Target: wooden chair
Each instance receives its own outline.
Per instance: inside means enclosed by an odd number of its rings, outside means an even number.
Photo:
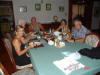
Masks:
[[[0,64],[0,75],[9,75],[7,71],[1,63]]]
[[[28,67],[33,69],[32,64],[27,65],[23,66],[20,66],[16,65],[12,52],[12,50],[10,50],[10,44],[12,46],[10,41],[7,39],[6,38],[2,39],[2,40],[5,46],[9,56],[14,68],[15,68],[15,72],[16,71],[20,69],[22,69]],[[9,43],[9,44],[8,45],[8,43]]]
[[[97,47],[100,46],[100,36],[98,34],[94,33],[90,33],[86,35],[85,39],[85,43],[88,44],[93,47]]]
[[[2,40],[4,44],[4,46],[5,46],[9,56],[12,63],[15,70],[16,72],[17,70],[16,66],[15,61],[12,54],[12,50],[10,50],[11,45],[10,47],[11,44],[9,40],[5,38],[3,39]]]
[[[35,75],[34,71],[32,69],[28,68],[23,68],[25,69],[22,69],[18,71],[11,74],[12,75]],[[0,64],[0,75],[10,75],[1,63]]]

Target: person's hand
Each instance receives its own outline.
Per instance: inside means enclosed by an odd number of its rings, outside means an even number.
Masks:
[[[34,35],[34,33],[30,32],[29,35],[33,37]]]
[[[69,42],[74,42],[74,40],[70,39],[66,39],[68,43]]]
[[[29,41],[30,40],[34,38],[34,34],[32,33],[30,33],[29,37]]]
[[[25,54],[27,55],[25,56],[30,57],[28,53]]]
[[[29,45],[28,48],[30,49],[34,48],[34,47],[33,43],[32,45]]]
[[[52,28],[52,32],[55,32],[54,28],[53,30]]]

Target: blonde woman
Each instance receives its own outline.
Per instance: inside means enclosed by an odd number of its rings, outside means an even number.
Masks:
[[[34,45],[31,45],[26,48],[25,47],[23,43],[23,42],[27,43],[29,40],[30,39],[25,39],[22,41],[24,33],[24,28],[22,26],[18,25],[15,29],[15,34],[16,34],[12,42],[12,46],[13,48],[12,52],[15,60],[16,65],[22,66],[26,65],[31,64],[30,58],[28,57],[26,53],[31,49],[34,48]]]

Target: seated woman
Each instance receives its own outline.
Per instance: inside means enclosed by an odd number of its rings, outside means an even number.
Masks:
[[[21,19],[22,20],[19,20],[18,24],[24,28],[25,30],[26,21]],[[24,33],[25,38],[27,36],[29,36],[33,33],[27,33],[29,34]],[[13,32],[12,37],[13,39],[15,36],[15,32]]]
[[[60,26],[54,31],[60,31],[60,29],[62,33],[63,32],[69,33],[69,29],[67,25],[67,23],[65,19],[62,19],[61,22]]]
[[[12,42],[12,47],[13,49],[12,50],[13,56],[15,60],[16,65],[21,66],[22,66],[26,65],[31,64],[30,58],[28,57],[27,52],[29,50],[35,47],[33,46],[35,45],[31,45],[26,48],[25,47],[23,43],[23,42],[26,43],[31,39],[25,39],[22,41],[24,33],[24,28],[22,26],[18,25],[15,29],[15,34],[16,34]]]
[[[73,39],[67,39],[68,42],[84,42],[86,34],[88,34],[90,31],[84,26],[83,26],[82,22],[81,17],[75,17],[74,20],[74,28],[72,30],[72,35]]]

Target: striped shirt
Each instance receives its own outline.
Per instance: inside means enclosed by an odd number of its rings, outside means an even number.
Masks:
[[[86,34],[90,33],[89,32],[87,28],[82,25],[81,29],[78,31],[78,30],[74,28],[73,30],[72,28],[72,34],[74,39],[85,38]]]

